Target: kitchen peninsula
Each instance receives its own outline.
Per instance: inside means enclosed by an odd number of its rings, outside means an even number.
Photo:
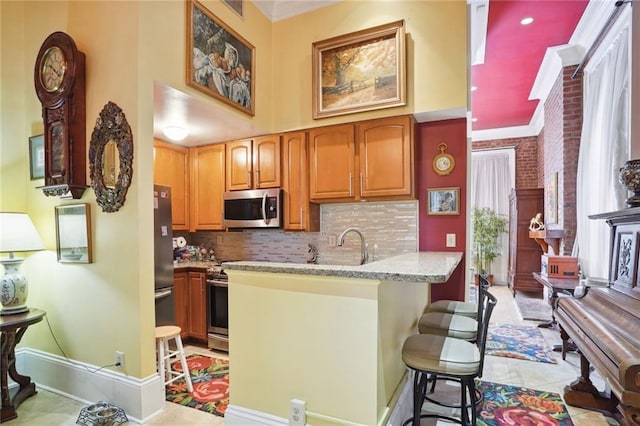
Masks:
[[[230,386],[233,390],[230,405],[225,415],[225,424],[244,424],[251,419],[259,423],[274,416],[281,419],[289,418],[290,400],[299,399],[306,402],[307,422],[314,424],[363,424],[370,425],[386,423],[406,382],[406,369],[401,358],[401,347],[405,338],[416,332],[416,322],[428,302],[430,285],[444,285],[461,261],[462,252],[421,252],[404,254],[358,266],[275,263],[249,261],[222,264],[229,277]]]

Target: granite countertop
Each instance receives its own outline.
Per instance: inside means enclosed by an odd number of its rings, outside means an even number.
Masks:
[[[185,261],[183,262],[174,262],[174,270],[178,271],[184,269],[191,269],[198,268],[207,269],[218,264],[211,261]]]
[[[419,252],[403,254],[361,265],[322,265],[255,261],[223,262],[222,268],[228,270],[239,270],[259,272],[282,273],[308,275],[331,276],[355,278],[414,282],[443,283],[448,280],[462,258],[462,252]]]

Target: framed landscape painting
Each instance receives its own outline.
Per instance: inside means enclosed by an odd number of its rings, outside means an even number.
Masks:
[[[406,105],[405,56],[405,32],[404,19],[371,28],[313,43],[312,48],[313,77],[312,81],[313,119],[378,109]]]
[[[189,0],[187,4],[187,31],[186,84],[199,90],[252,116],[255,115],[255,71],[255,48],[247,41],[229,27],[197,1]]]

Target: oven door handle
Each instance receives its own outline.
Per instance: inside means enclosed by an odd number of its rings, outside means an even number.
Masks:
[[[209,285],[216,287],[228,287],[228,282],[219,280],[210,279],[205,282]]]

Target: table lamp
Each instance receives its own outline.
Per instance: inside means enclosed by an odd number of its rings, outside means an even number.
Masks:
[[[8,315],[28,312],[26,302],[28,294],[28,286],[26,277],[20,273],[20,267],[25,259],[14,256],[14,252],[20,252],[44,250],[45,247],[32,222],[26,213],[16,213],[0,212],[0,253],[9,253],[9,258],[0,258],[0,262],[4,267],[4,274],[0,279],[0,301],[2,305],[0,315]]]

